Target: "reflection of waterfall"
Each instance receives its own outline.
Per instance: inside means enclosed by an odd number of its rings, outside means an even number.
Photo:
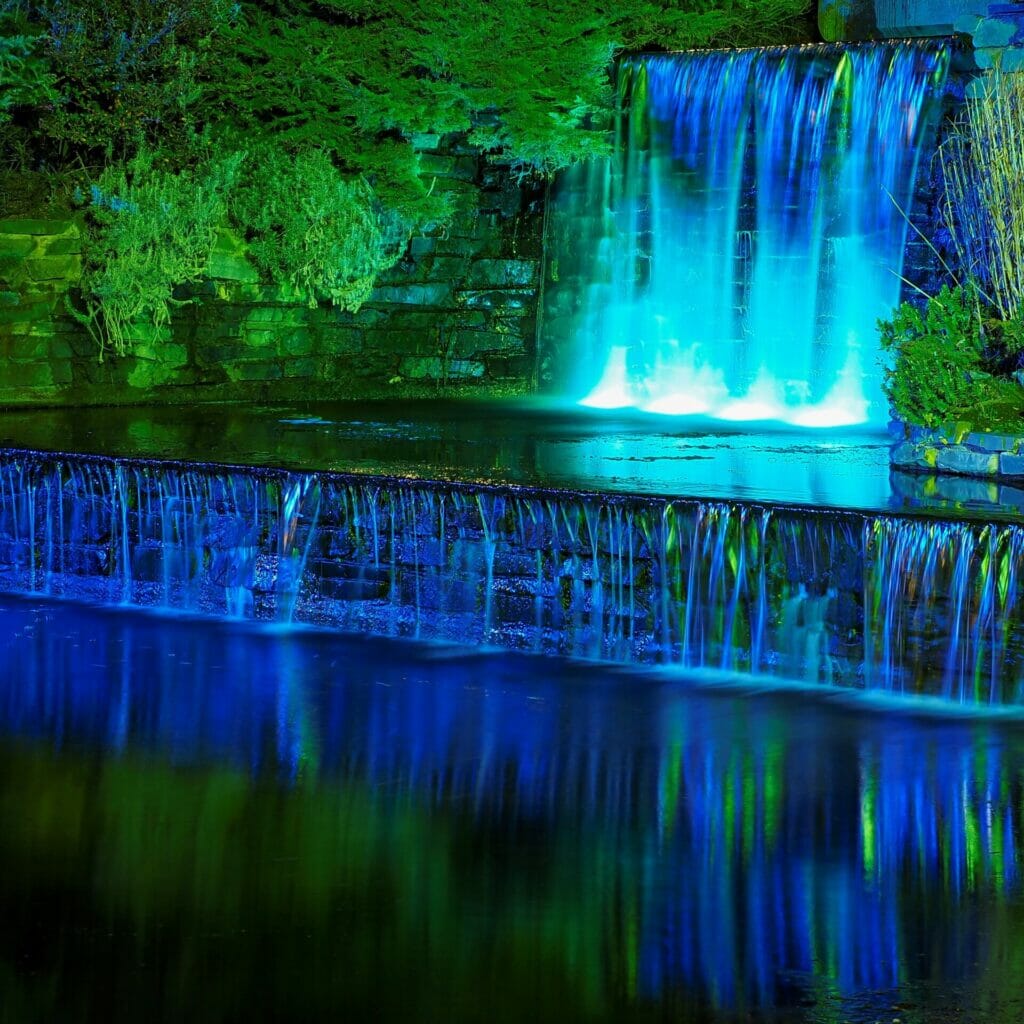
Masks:
[[[320,951],[340,933],[385,936],[388,950],[411,932],[427,971],[455,971],[468,922],[487,921],[487,949],[501,935],[519,942],[504,971],[548,957],[599,991],[601,1006],[631,970],[631,999],[672,1002],[673,997],[724,1010],[780,1007],[784,1021],[892,1020],[897,987],[936,978],[940,988],[1019,995],[1024,944],[1024,745],[1019,731],[979,722],[833,713],[815,702],[720,696],[562,665],[540,673],[535,659],[457,655],[304,635],[288,636],[1,598],[0,801],[18,828],[6,829],[0,848],[36,841],[18,872],[59,870],[60,908],[82,907],[68,896],[78,858],[104,921],[115,919],[103,901],[140,900],[128,934],[158,929],[163,949],[180,926],[191,937],[216,934],[218,973],[230,965],[225,924],[238,928],[243,908],[285,919]],[[826,1018],[808,996],[821,992],[866,1001]],[[383,876],[389,895],[371,914],[352,899]],[[28,886],[34,922],[54,910]],[[69,806],[79,813],[65,820],[51,809]],[[919,1020],[933,1019],[914,996]],[[707,1019],[679,1011],[666,1019]]]
[[[10,456],[0,461],[0,589],[67,595],[116,604],[172,607],[209,614],[316,623],[364,632],[497,645],[625,662],[673,664],[940,697],[962,703],[1000,704],[1024,702],[1023,527],[940,522],[879,515],[771,509],[744,504],[419,484],[308,474],[176,467],[38,456]]]
[[[875,322],[898,302],[907,223],[895,204],[909,210],[920,149],[931,141],[948,60],[946,50],[930,44],[871,44],[635,57],[619,65],[620,110],[614,156],[577,167],[564,175],[557,193],[550,252],[559,277],[549,290],[547,336],[564,361],[556,382],[571,397],[598,408],[637,407],[654,413],[705,414],[728,420],[778,420],[809,427],[884,421]]]

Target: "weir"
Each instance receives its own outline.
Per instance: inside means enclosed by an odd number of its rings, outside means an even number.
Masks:
[[[560,393],[586,406],[701,415],[732,421],[779,421],[808,428],[886,422],[876,324],[899,303],[908,224],[919,160],[933,147],[949,57],[946,48],[929,42],[670,54],[627,58],[618,67],[619,110],[612,157],[585,163],[562,175],[552,218],[545,332]]]
[[[0,458],[0,585],[4,590],[273,621],[310,623],[371,634],[470,643],[624,663],[674,665],[909,695],[923,694],[971,705],[1015,705],[1024,702],[1022,574],[1024,527],[769,506],[753,503],[663,499],[483,486],[402,482],[393,479],[10,453]]]

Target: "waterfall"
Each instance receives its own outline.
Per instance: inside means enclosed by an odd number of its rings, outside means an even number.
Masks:
[[[20,453],[0,456],[0,589],[225,616],[311,623],[369,634],[472,643],[626,663],[671,665],[938,698],[969,705],[1024,704],[1023,528],[1017,525],[798,509],[734,502],[663,499],[165,464]]]
[[[920,153],[933,141],[948,64],[947,49],[927,42],[689,53],[628,58],[618,68],[619,111],[612,157],[582,164],[564,174],[555,193],[545,333],[554,352],[556,381],[570,398],[598,409],[632,407],[655,413],[704,415],[732,421],[780,421],[805,427],[840,426],[887,420],[875,324],[898,304],[907,227]]]

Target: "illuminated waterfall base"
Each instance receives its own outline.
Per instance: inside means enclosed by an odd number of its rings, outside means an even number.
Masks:
[[[875,322],[899,301],[907,222],[920,153],[932,143],[948,61],[946,51],[929,44],[873,44],[643,56],[624,60],[619,69],[620,110],[613,157],[580,165],[561,177],[552,218],[546,336],[555,353],[554,378],[569,396],[594,408],[635,408],[662,414],[698,414],[729,421],[779,421],[803,427],[845,426],[886,420]]]
[[[0,459],[0,589],[206,614],[320,625],[367,634],[479,644],[622,663],[678,666],[983,706],[1024,704],[1024,526],[941,521],[889,515],[776,508],[751,503],[663,499],[224,468],[8,453]]]

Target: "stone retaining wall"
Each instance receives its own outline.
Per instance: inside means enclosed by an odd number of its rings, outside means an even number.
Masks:
[[[1011,434],[1000,434],[971,431],[968,426],[953,425],[933,430],[908,426],[904,428],[905,437],[895,444],[891,452],[891,462],[894,467],[908,472],[945,473],[967,476],[1014,480],[1024,483],[1024,437]]]
[[[1020,526],[776,508],[754,505],[405,481],[389,479],[0,452],[0,590],[43,593],[124,605],[163,606],[197,613],[302,622],[372,635],[416,637],[631,663],[669,663],[700,669],[752,672],[791,680],[934,696],[971,703],[1020,703],[1024,643],[1024,530]]]
[[[206,281],[179,296],[192,301],[176,310],[171,324],[160,329],[141,322],[133,332],[131,356],[99,361],[95,342],[67,311],[66,298],[81,274],[82,231],[75,219],[0,218],[0,406],[61,404],[172,403],[228,400],[283,401],[306,398],[393,397],[459,393],[506,394],[530,391],[534,384],[536,313],[542,240],[540,194],[521,187],[506,172],[457,145],[435,140],[423,159],[424,172],[460,195],[460,211],[445,232],[413,239],[402,261],[382,276],[370,299],[357,314],[342,313],[325,304],[312,309],[289,299],[282,289],[262,284],[246,256],[244,243],[229,231],[220,231]]]
[[[936,37],[958,34],[969,38],[978,68],[991,68],[998,59],[1006,71],[1024,71],[1024,3],[1015,0],[896,0],[819,0],[819,27],[826,41],[852,41],[885,38]]]

